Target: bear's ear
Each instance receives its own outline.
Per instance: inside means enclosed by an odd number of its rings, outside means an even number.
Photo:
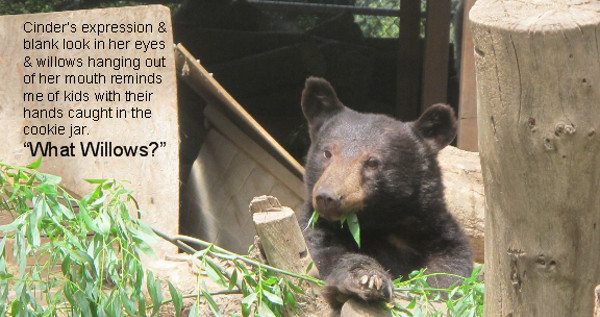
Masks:
[[[456,121],[453,109],[449,106],[444,104],[434,104],[426,109],[424,113],[413,123],[413,128],[429,145],[433,150],[438,151],[448,145],[456,136]]]
[[[308,122],[311,135],[318,130],[325,120],[344,108],[343,104],[339,100],[334,89],[329,82],[324,79],[315,77],[309,77],[305,83],[305,87],[302,93],[301,105],[303,113]]]

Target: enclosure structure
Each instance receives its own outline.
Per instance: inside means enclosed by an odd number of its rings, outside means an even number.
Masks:
[[[471,12],[476,60],[478,108],[479,144],[487,202],[485,247],[486,279],[485,316],[591,316],[593,309],[593,293],[595,285],[600,283],[600,159],[600,142],[598,138],[600,94],[600,1],[554,1],[478,0]]]
[[[261,125],[298,160],[302,159],[308,147],[308,137],[305,133],[304,119],[297,103],[306,78],[310,75],[327,78],[346,105],[358,111],[385,113],[404,120],[415,120],[428,105],[440,102],[458,106],[458,75],[455,67],[460,56],[454,56],[454,51],[461,51],[450,44],[450,34],[461,34],[460,29],[451,30],[452,19],[461,20],[464,11],[457,0],[416,1],[370,0],[284,1],[260,0],[238,1],[195,1],[187,0],[174,15],[174,35],[177,43],[181,43],[248,112]],[[385,32],[371,25],[383,25]],[[469,133],[473,130],[463,129]]]
[[[198,95],[196,107],[202,112],[205,119],[204,134],[201,140],[195,139],[191,141],[199,143],[200,148],[191,168],[189,177],[185,181],[183,193],[184,204],[193,208],[182,215],[187,232],[235,252],[246,253],[255,233],[251,215],[246,212],[249,203],[253,197],[268,194],[276,196],[287,206],[298,210],[303,202],[304,187],[302,182],[303,168],[232,98],[183,46],[178,45],[176,49],[176,66],[178,74]]]
[[[204,68],[186,49],[180,44],[175,48],[177,73],[182,81],[179,86],[180,90],[193,89],[193,100],[184,103],[180,97],[180,133],[182,142],[181,203],[180,207],[181,233],[201,238],[236,252],[245,253],[251,244],[255,233],[251,217],[246,211],[248,203],[254,196],[271,195],[279,198],[282,204],[298,211],[303,203],[304,195],[303,175],[305,169],[259,124],[245,110]],[[473,247],[475,260],[483,263],[483,188],[478,155],[449,146],[440,152],[439,158],[446,190],[445,197],[450,211],[463,227]],[[200,127],[196,122],[205,122]]]

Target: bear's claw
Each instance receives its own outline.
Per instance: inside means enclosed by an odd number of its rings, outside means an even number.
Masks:
[[[376,270],[359,270],[359,272],[348,272],[348,278],[338,285],[338,290],[343,293],[360,297],[365,300],[377,300],[390,301],[392,296],[392,282],[387,273]]]
[[[377,265],[363,263],[363,265],[356,267],[350,269],[344,273],[338,271],[337,274],[333,274],[328,277],[326,291],[328,298],[334,307],[340,305],[349,297],[356,297],[368,301],[391,301],[393,293],[393,283],[391,278],[387,272]]]
[[[366,287],[368,283],[368,288],[373,289],[374,286],[377,290],[381,290],[381,289],[383,282],[382,278],[376,275],[373,275],[369,277],[368,275],[363,275],[360,280],[360,284]]]

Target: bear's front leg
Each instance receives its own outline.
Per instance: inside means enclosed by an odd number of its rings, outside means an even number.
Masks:
[[[393,293],[393,282],[391,277],[387,271],[374,259],[365,255],[352,253],[342,255],[332,269],[330,273],[326,278],[326,282],[324,295],[332,307],[336,308],[340,308],[349,297],[357,297],[367,301],[391,301]]]

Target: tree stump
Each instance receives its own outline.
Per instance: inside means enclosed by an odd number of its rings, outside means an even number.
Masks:
[[[287,207],[283,207],[275,197],[269,196],[260,196],[253,199],[249,207],[258,236],[268,264],[293,273],[300,274],[306,273],[312,259],[293,210]],[[307,316],[320,315],[329,316],[333,313],[328,305],[321,296],[312,296],[319,291],[310,283],[304,282],[301,287],[306,295],[296,299],[305,304],[299,305],[300,311],[298,315],[287,306],[282,313],[286,316]],[[318,276],[318,269],[313,265],[308,275]]]
[[[253,199],[250,205],[250,211],[267,260],[269,264],[288,271],[299,274],[304,274],[312,261],[311,257],[295,215],[294,211],[287,207],[282,207],[277,198],[270,196],[260,196]],[[318,272],[315,266],[313,266],[311,275],[317,276]]]
[[[594,304],[590,297],[600,280],[600,194],[600,140],[598,136],[600,95],[600,1],[560,1],[478,0],[470,13],[475,46],[477,85],[479,145],[487,204],[485,219],[485,237],[486,289],[485,316],[592,316]]]

